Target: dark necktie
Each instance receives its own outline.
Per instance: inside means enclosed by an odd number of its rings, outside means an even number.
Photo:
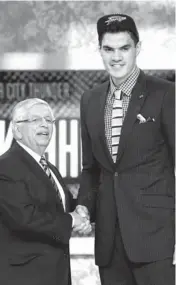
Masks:
[[[42,156],[40,160],[40,165],[41,163],[42,167],[50,180],[55,190],[57,195],[59,198],[61,203],[62,203],[62,199],[58,188],[54,179],[49,168],[46,160],[44,156]]]
[[[121,91],[120,89],[116,89],[114,93],[114,100],[112,112],[112,131],[111,135],[112,143],[112,157],[114,162],[116,162],[116,158],[117,156],[119,143],[121,131],[123,120],[123,112],[121,96]]]

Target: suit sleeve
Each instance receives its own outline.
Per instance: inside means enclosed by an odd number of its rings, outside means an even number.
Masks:
[[[162,127],[165,139],[168,145],[169,151],[169,152],[171,155],[171,157],[173,165],[175,164],[175,91],[174,84],[170,84],[169,89],[165,94],[163,99],[162,110]]]
[[[96,202],[97,192],[99,181],[100,170],[97,162],[94,156],[92,149],[92,144],[91,140],[87,126],[86,117],[86,113],[88,106],[88,100],[89,98],[86,93],[82,96],[80,106],[81,127],[82,149],[82,171],[80,179],[80,188],[79,190],[77,203],[80,205],[83,205],[87,207],[90,213],[91,219],[93,222],[94,220],[95,210],[96,206],[95,204]]]
[[[15,233],[20,235],[20,233],[35,241],[45,240],[49,242],[57,242],[65,244],[68,244],[71,235],[72,227],[72,218],[69,214],[62,212],[49,212],[36,202],[35,203],[34,197],[32,197],[25,181],[19,180],[20,181],[15,181],[9,177],[0,174],[0,207],[1,219],[11,231]]]

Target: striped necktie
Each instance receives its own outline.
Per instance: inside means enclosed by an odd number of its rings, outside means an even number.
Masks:
[[[62,203],[62,201],[60,193],[55,181],[48,166],[47,162],[44,156],[42,156],[40,160],[41,161],[39,161],[42,166],[42,167],[50,180],[56,192],[57,196],[58,196],[61,203]]]
[[[112,131],[111,135],[112,143],[112,157],[114,162],[116,162],[116,158],[117,156],[119,143],[121,131],[121,129],[123,121],[123,112],[121,95],[121,91],[120,89],[116,89],[114,93],[114,100],[112,112]]]

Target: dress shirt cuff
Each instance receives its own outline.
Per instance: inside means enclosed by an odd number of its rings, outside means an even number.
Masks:
[[[68,213],[72,216],[72,229],[74,226],[75,222],[74,215],[73,217],[72,213]]]

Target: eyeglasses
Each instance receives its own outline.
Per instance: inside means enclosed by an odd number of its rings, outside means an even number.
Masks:
[[[47,124],[54,124],[55,122],[56,121],[51,118],[47,117],[46,118],[44,117],[34,117],[36,118],[32,118],[21,120],[16,121],[16,123],[24,123],[22,122],[37,124],[41,124],[43,120],[44,119]]]

